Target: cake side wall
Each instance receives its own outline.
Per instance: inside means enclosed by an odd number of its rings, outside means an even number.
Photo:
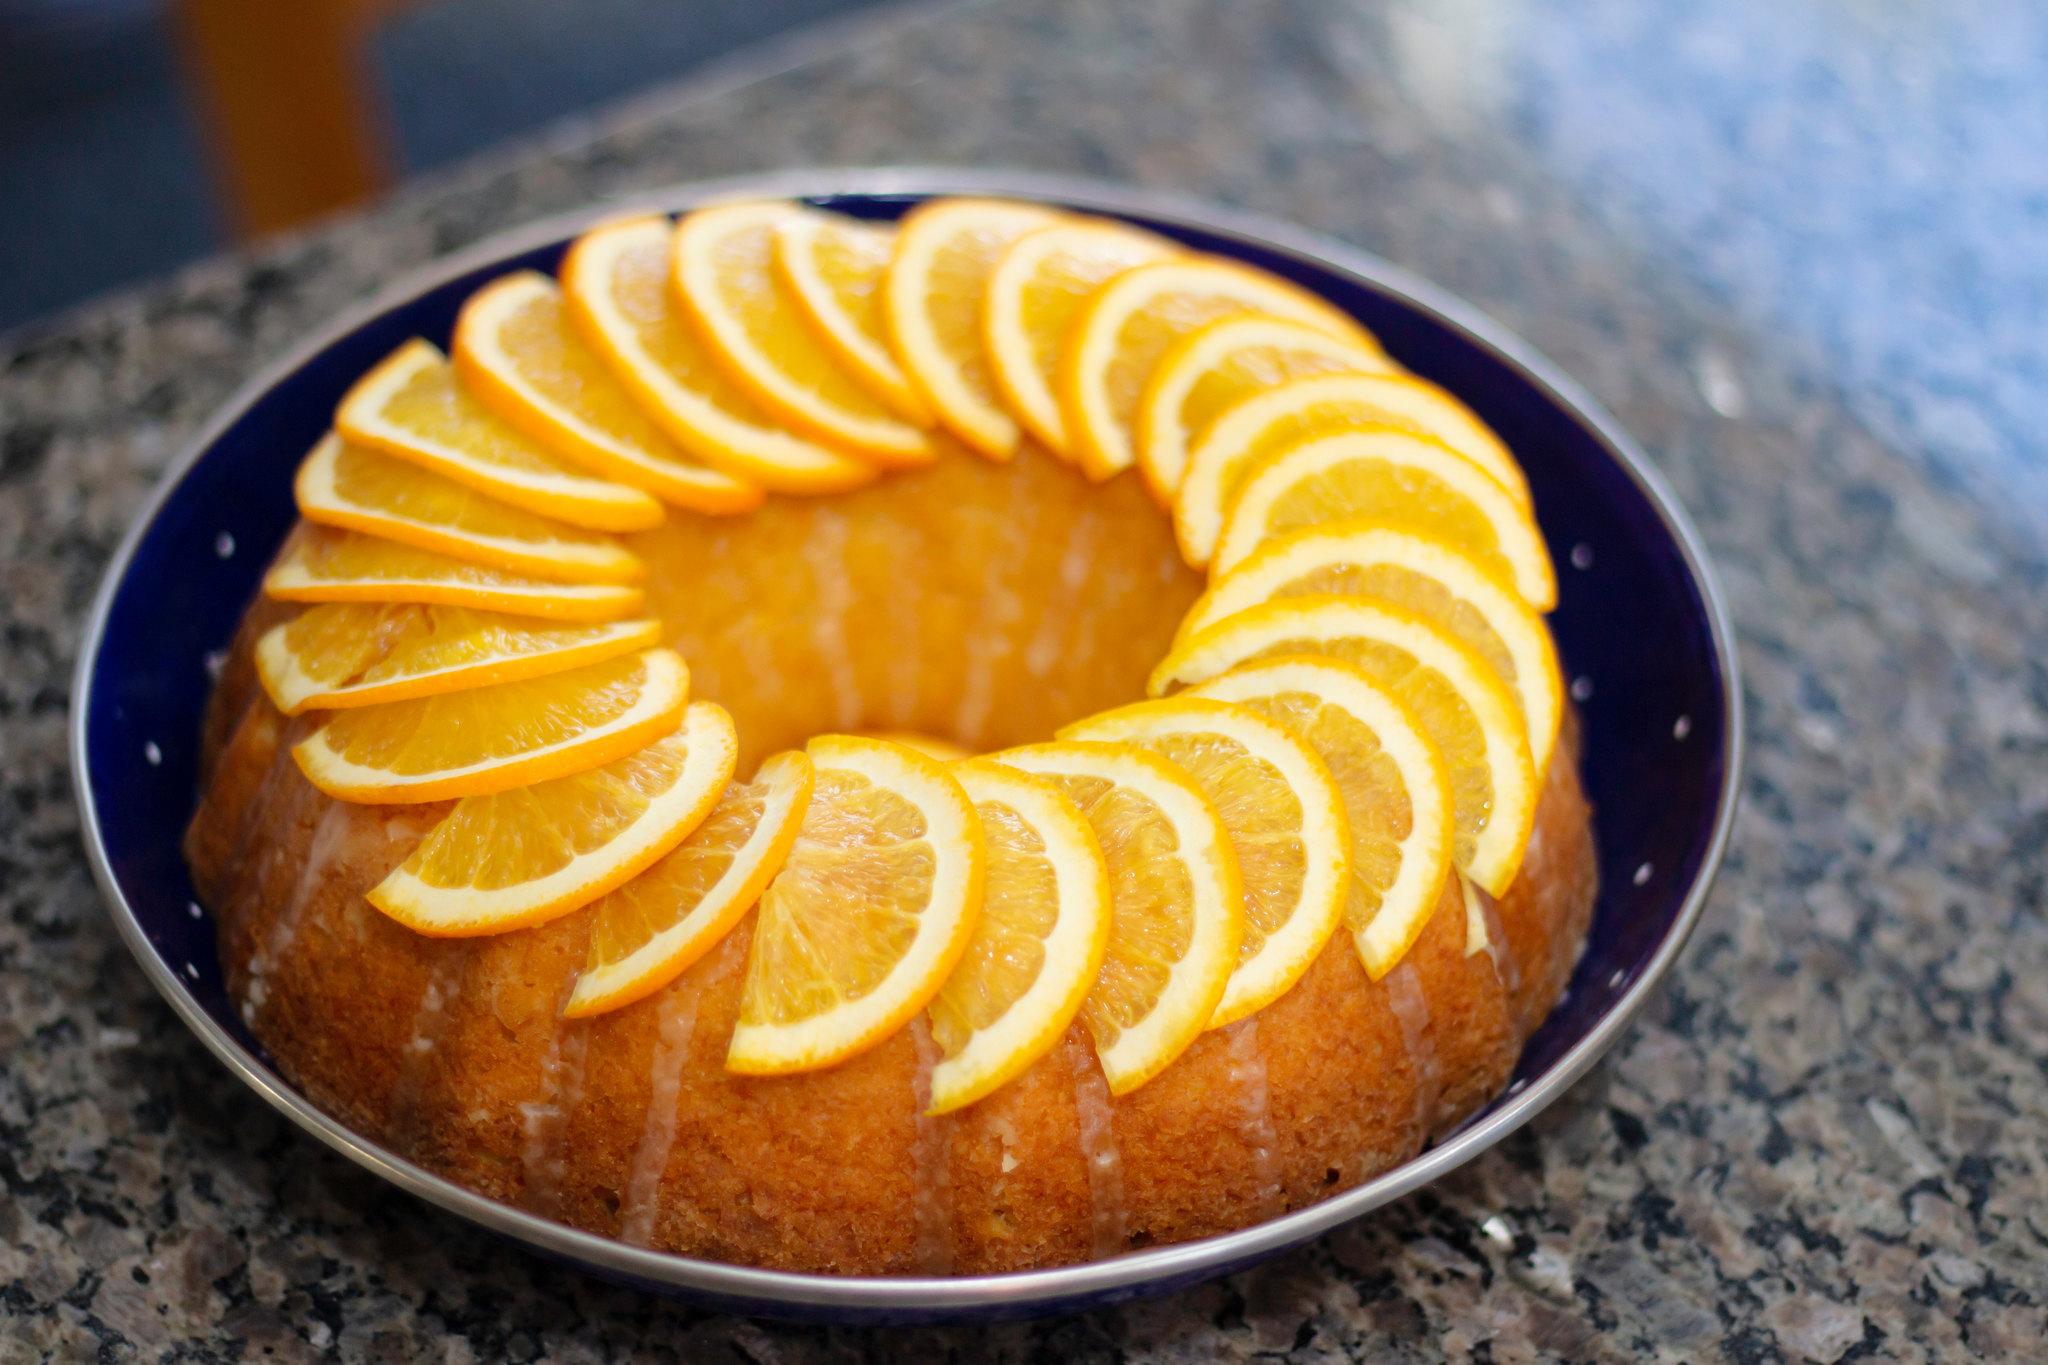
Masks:
[[[1093,1060],[1086,1047],[1059,1046],[998,1095],[942,1122],[944,1236],[933,1238],[929,1156],[921,1164],[914,1100],[919,1062],[908,1030],[839,1068],[770,1080],[731,1077],[719,1063],[737,1011],[742,940],[644,1002],[591,1022],[563,1025],[556,1014],[564,984],[582,964],[587,914],[491,940],[426,940],[385,919],[362,898],[446,808],[341,806],[310,788],[288,753],[297,726],[245,691],[239,719],[209,727],[211,781],[187,842],[203,894],[217,918],[229,985],[256,1033],[297,1086],[370,1137],[471,1188],[610,1236],[629,1230],[631,1184],[647,1138],[663,1020],[689,1001],[693,1022],[643,1240],[667,1250],[785,1268],[843,1273],[990,1272],[1072,1262],[1101,1248],[1102,1197],[1084,1162],[1073,1059]],[[1123,1247],[1178,1241],[1235,1228],[1352,1186],[1414,1154],[1426,1129],[1445,1132],[1500,1089],[1528,1031],[1554,1005],[1582,943],[1594,899],[1591,833],[1571,725],[1543,791],[1530,863],[1497,907],[1502,953],[1467,952],[1463,902],[1448,893],[1408,960],[1428,1018],[1420,1045],[1405,1034],[1388,982],[1371,983],[1340,935],[1290,994],[1255,1015],[1255,1047],[1217,1031],[1111,1110]],[[1418,1099],[1426,1058],[1434,1058],[1434,1100]],[[1262,1081],[1263,1104],[1248,1102],[1248,1074]]]

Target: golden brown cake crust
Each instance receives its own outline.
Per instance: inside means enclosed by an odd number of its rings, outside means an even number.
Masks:
[[[1079,1032],[990,1099],[942,1121],[947,1256],[921,1250],[914,1210],[936,1174],[917,1161],[917,1045],[909,1030],[839,1068],[779,1078],[739,1078],[723,1070],[751,922],[661,993],[591,1021],[559,1022],[560,993],[582,963],[588,915],[488,940],[428,940],[371,909],[362,893],[396,865],[442,809],[348,806],[314,792],[278,739],[290,726],[257,696],[228,736],[189,841],[196,873],[216,915],[231,990],[282,1070],[318,1103],[372,1138],[460,1184],[609,1236],[632,1230],[653,1247],[746,1263],[835,1273],[990,1272],[1070,1263],[1097,1253],[1096,1209],[1079,1135],[1074,1063],[1094,1064]],[[1540,1022],[1563,985],[1592,911],[1592,837],[1570,743],[1561,749],[1536,820],[1545,850],[1497,907],[1520,990],[1511,996],[1490,953],[1466,953],[1466,907],[1449,891],[1400,970],[1411,970],[1428,1015],[1419,1047],[1406,1040],[1387,982],[1370,982],[1347,939],[1336,937],[1297,987],[1241,1025],[1206,1034],[1158,1079],[1112,1104],[1124,1248],[1216,1234],[1345,1189],[1415,1154],[1425,1133],[1451,1128],[1503,1085],[1525,1036],[1517,1010]],[[663,1021],[688,1011],[691,1026],[668,1031],[675,1123],[665,1150],[647,1138]],[[646,1146],[660,1177],[635,1222],[635,1170]]]
[[[1217,1233],[1312,1203],[1400,1163],[1500,1090],[1528,1034],[1556,1002],[1583,942],[1593,905],[1594,853],[1571,716],[1548,773],[1524,870],[1495,907],[1493,951],[1467,952],[1467,907],[1449,888],[1418,943],[1386,981],[1371,981],[1341,933],[1291,991],[1244,1022],[1206,1034],[1154,1081],[1111,1103],[1079,1027],[1016,1081],[954,1116],[920,1122],[915,1100],[929,1045],[914,1025],[839,1067],[777,1078],[738,1077],[724,1070],[752,919],[670,985],[639,1003],[587,1021],[560,1020],[564,991],[584,962],[590,912],[491,939],[439,940],[412,935],[363,899],[448,807],[341,805],[310,787],[288,752],[307,724],[280,716],[251,680],[250,644],[278,608],[258,603],[226,664],[207,724],[206,787],[186,842],[196,885],[214,914],[231,994],[284,1073],[318,1104],[362,1133],[459,1184],[589,1230],[691,1255],[794,1270],[856,1274],[1017,1271]],[[1094,490],[1042,458],[1005,467],[963,462],[827,502],[774,502],[743,520],[693,521],[635,540],[656,570],[655,604],[697,672],[698,689],[756,724],[744,765],[809,732],[862,722],[954,734],[979,748],[1040,737],[1062,720],[1134,695],[1200,582],[1179,564],[1161,519],[1128,477]],[[709,599],[749,600],[733,583],[815,543],[884,535],[889,517],[918,537],[857,589],[855,630],[872,629],[889,604],[887,574],[922,553],[929,572],[983,578],[923,614],[925,637],[954,661],[912,686],[881,671],[853,682],[891,710],[845,718],[833,696],[760,698]],[[1049,562],[987,569],[988,549],[931,530],[936,502],[998,508],[1067,546]],[[1120,609],[1083,622],[1058,561],[1084,552]],[[755,628],[813,605],[823,568],[792,576],[752,609]],[[768,636],[757,661],[806,680],[821,673],[785,636]],[[981,631],[1007,689],[994,689],[957,645],[968,630]],[[1044,593],[1043,619],[1019,619],[1004,600],[1006,581]],[[1045,676],[1043,646],[1067,652],[1080,666]],[[996,485],[996,497],[961,498],[965,479]],[[1021,534],[991,515],[987,535]]]

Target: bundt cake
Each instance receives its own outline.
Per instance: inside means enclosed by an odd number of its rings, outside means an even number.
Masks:
[[[296,477],[301,516],[247,613],[212,696],[188,856],[242,1018],[293,1083],[360,1133],[467,1188],[594,1232],[697,1257],[832,1274],[990,1273],[1071,1263],[1232,1230],[1331,1196],[1407,1159],[1496,1094],[1565,983],[1589,925],[1595,864],[1572,715],[1544,620],[1557,586],[1513,455],[1457,398],[1403,369],[1358,322],[1299,286],[1119,224],[1013,201],[942,199],[881,225],[789,203],[739,203],[600,225],[572,244],[555,276],[513,273],[471,297],[446,348],[414,340],[358,382]]]

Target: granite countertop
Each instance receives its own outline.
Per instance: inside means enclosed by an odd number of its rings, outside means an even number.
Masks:
[[[2016,1],[1872,7],[1813,0],[1324,3],[1317,0],[1001,0],[871,20],[419,187],[395,203],[254,256],[221,260],[0,342],[0,1357],[596,1359],[1089,1358],[1855,1358],[2037,1355],[2048,1336],[2048,935],[2041,920],[2048,850],[2048,470],[2038,433],[2048,425],[2048,22]],[[1447,1180],[1258,1270],[1168,1298],[1036,1325],[869,1334],[750,1323],[632,1294],[540,1262],[397,1195],[275,1118],[178,1027],[117,940],[84,868],[65,762],[65,691],[80,622],[104,560],[160,470],[215,406],[270,356],[402,269],[520,220],[680,180],[795,164],[898,161],[1073,170],[1250,205],[1374,250],[1457,291],[1525,335],[1607,403],[1670,475],[1718,559],[1741,637],[1751,713],[1751,767],[1732,855],[1698,933],[1663,991],[1608,1060],[1531,1126]]]

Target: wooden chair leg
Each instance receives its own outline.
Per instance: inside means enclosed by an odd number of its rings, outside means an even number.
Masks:
[[[287,228],[374,196],[389,183],[392,160],[382,114],[363,56],[369,19],[392,6],[385,0],[177,0],[178,25],[190,89],[208,133],[232,226],[246,238]]]

